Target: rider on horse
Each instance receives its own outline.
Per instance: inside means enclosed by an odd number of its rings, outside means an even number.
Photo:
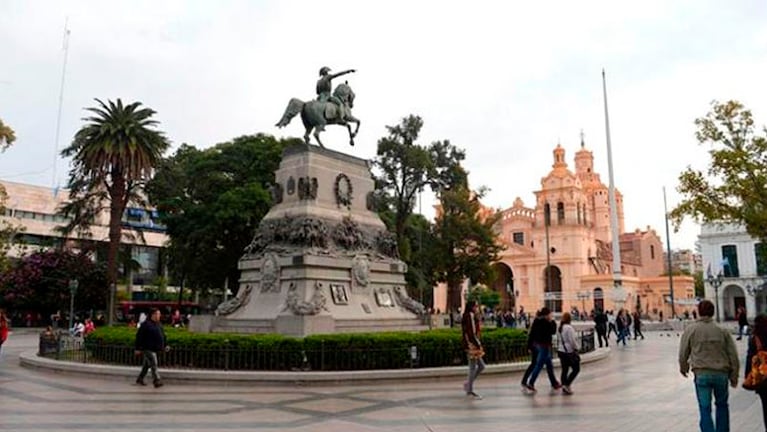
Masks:
[[[343,103],[339,98],[332,94],[332,80],[337,77],[350,73],[356,72],[356,70],[352,69],[340,72],[332,75],[330,68],[325,66],[321,68],[319,72],[320,78],[317,82],[316,86],[317,98],[318,101],[327,102],[331,102],[337,106],[342,119],[345,116],[346,110]]]

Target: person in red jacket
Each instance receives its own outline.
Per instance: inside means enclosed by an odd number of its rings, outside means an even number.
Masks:
[[[1,350],[3,343],[7,340],[9,331],[8,319],[7,318],[4,310],[0,310],[0,350]]]

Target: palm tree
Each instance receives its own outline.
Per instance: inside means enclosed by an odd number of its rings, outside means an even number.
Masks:
[[[99,107],[85,108],[95,115],[82,119],[87,123],[77,132],[71,145],[61,151],[64,157],[73,156],[73,165],[69,179],[70,198],[74,200],[103,195],[104,190],[109,200],[109,244],[107,258],[107,270],[110,287],[110,305],[108,313],[109,323],[113,321],[113,308],[118,269],[118,252],[122,237],[121,220],[128,202],[152,175],[155,167],[169,144],[163,133],[155,129],[158,122],[152,118],[156,111],[142,106],[139,101],[124,105],[121,100],[104,102],[96,98]]]

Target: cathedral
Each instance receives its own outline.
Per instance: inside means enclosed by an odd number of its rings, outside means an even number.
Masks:
[[[502,216],[498,228],[499,242],[505,246],[495,266],[496,279],[489,285],[501,294],[499,309],[535,311],[546,305],[556,313],[576,310],[588,313],[595,309],[616,310],[622,307],[655,318],[661,313],[668,318],[671,314],[669,278],[664,275],[664,252],[661,240],[652,228],[625,232],[622,194],[616,189],[617,216],[623,290],[613,290],[612,257],[612,236],[608,188],[594,170],[594,157],[581,140],[580,148],[574,155],[574,172],[567,164],[565,150],[559,145],[554,149],[552,169],[541,179],[541,189],[535,192],[535,207],[527,207],[519,197],[510,208],[501,210]],[[673,281],[676,314],[682,313],[694,304],[694,282],[692,277],[676,276]],[[446,301],[445,287],[435,288],[435,307],[444,309]]]

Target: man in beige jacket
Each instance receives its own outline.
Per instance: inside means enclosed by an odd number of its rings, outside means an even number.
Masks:
[[[691,368],[695,376],[695,385],[700,415],[700,432],[729,432],[728,382],[734,388],[738,385],[739,361],[734,341],[730,333],[716,324],[712,318],[716,309],[710,300],[702,300],[698,306],[699,319],[686,328],[682,337],[679,349],[679,364],[681,374],[686,377]],[[711,417],[712,393],[716,404],[715,424]]]

